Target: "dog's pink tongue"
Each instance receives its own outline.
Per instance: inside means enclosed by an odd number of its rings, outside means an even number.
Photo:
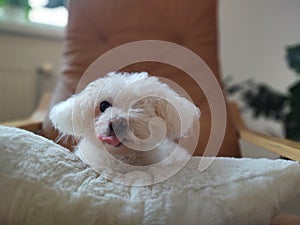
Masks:
[[[116,146],[120,144],[120,141],[119,140],[115,135],[111,136],[100,135],[99,138],[100,141],[107,143],[111,145]]]

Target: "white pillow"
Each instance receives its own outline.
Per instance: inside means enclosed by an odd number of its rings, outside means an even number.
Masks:
[[[204,172],[198,171],[200,157],[193,157],[187,165],[176,175],[162,183],[144,187],[134,187],[117,184],[109,181],[81,162],[74,154],[50,141],[43,138],[22,130],[0,126],[0,224],[44,224],[127,224],[131,225],[138,224],[201,224],[205,225],[232,224],[242,225],[247,224],[267,224],[283,202],[292,197],[300,190],[300,171],[299,164],[291,161],[259,159],[248,159],[216,158],[210,167]]]

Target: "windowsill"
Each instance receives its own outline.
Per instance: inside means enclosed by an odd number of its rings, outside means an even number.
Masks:
[[[49,39],[62,40],[64,36],[64,32],[65,28],[48,25],[41,24],[28,22],[26,21],[19,21],[5,18],[0,16],[0,33],[6,33],[18,35],[28,36],[46,39]]]

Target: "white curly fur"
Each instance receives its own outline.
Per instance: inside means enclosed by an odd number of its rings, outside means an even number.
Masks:
[[[95,167],[102,168],[109,166],[110,156],[112,155],[124,162],[135,165],[145,165],[154,163],[169,155],[173,151],[176,146],[176,141],[181,137],[188,135],[193,124],[200,117],[200,111],[192,102],[180,96],[167,85],[160,82],[157,77],[149,76],[147,72],[135,73],[121,73],[111,72],[106,77],[97,79],[88,85],[83,91],[56,105],[50,112],[50,119],[52,120],[54,127],[64,134],[73,135],[81,139],[78,147],[77,154],[85,161]],[[117,136],[123,144],[116,146],[104,141],[100,141],[100,137],[107,136],[112,140],[116,141],[115,137],[111,137],[111,132],[108,125],[119,118],[125,118],[127,122],[127,127],[120,138],[117,132],[113,135]],[[103,112],[100,112],[99,106],[102,101],[107,101],[112,105]],[[182,155],[186,154],[184,149],[181,148]],[[180,158],[181,154],[177,154],[176,160]]]

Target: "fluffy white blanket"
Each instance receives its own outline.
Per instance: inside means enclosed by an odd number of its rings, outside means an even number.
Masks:
[[[25,131],[12,128],[0,127],[0,224],[41,224],[45,225],[49,224],[126,224],[130,225],[139,224],[202,224],[206,225],[227,224],[268,224],[270,219],[283,202],[296,194],[300,187],[300,171],[299,164],[291,161],[259,159],[247,159],[217,158],[207,170],[203,172],[198,171],[200,157],[193,157],[187,165],[173,177],[161,183],[144,187],[134,187],[117,184],[96,173],[81,161],[72,153],[50,141]]]

